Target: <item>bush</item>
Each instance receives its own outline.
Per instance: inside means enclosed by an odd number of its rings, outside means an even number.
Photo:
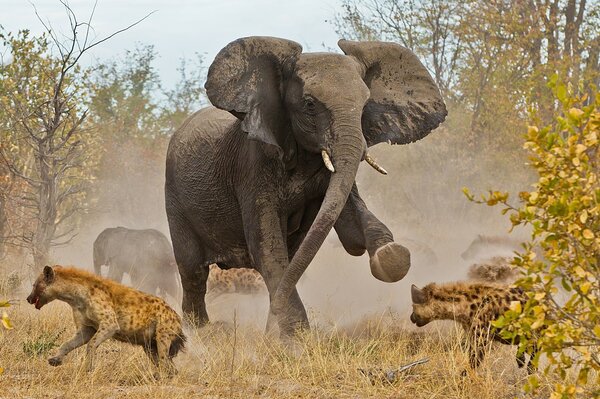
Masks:
[[[7,314],[4,310],[0,319],[0,325],[1,323],[3,329],[12,329],[13,327]],[[10,302],[6,301],[1,301],[0,299],[0,308],[5,308],[10,306]],[[4,370],[0,365],[0,373],[1,375],[4,371]]]
[[[502,333],[508,340],[520,336],[519,350],[523,351],[535,341],[549,362],[543,371],[559,377],[552,398],[587,397],[600,397],[599,383],[600,359],[598,351],[600,344],[600,196],[599,172],[600,97],[595,86],[591,91],[595,99],[591,100],[585,96],[578,98],[570,94],[568,88],[554,77],[549,85],[563,108],[550,125],[543,128],[529,126],[524,147],[530,153],[530,165],[537,171],[538,179],[531,191],[520,192],[517,206],[510,206],[508,193],[493,191],[477,200],[465,189],[465,193],[470,200],[492,206],[501,205],[503,214],[509,214],[513,226],[531,226],[531,241],[524,244],[524,250],[514,258],[513,263],[523,276],[515,283],[531,294],[529,300],[523,308],[516,306],[496,321],[495,326],[503,329]],[[532,375],[525,389],[534,390],[538,384],[538,378]],[[567,378],[570,369],[576,378]]]

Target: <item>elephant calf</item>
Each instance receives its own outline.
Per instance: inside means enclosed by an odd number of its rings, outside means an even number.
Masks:
[[[105,264],[109,268],[107,277],[116,282],[121,282],[125,273],[129,275],[133,286],[150,294],[158,294],[164,297],[168,294],[175,299],[179,300],[181,293],[181,286],[172,248],[167,238],[161,233],[155,229],[136,230],[122,227],[108,228],[101,232],[93,244],[93,256],[94,270],[97,275],[101,275],[101,266]]]

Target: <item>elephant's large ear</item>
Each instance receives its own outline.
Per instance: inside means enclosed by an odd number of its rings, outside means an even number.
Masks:
[[[362,128],[368,145],[371,146],[381,142],[389,142],[393,144],[405,144],[421,139],[443,122],[447,114],[445,105],[437,86],[426,69],[412,51],[395,43],[379,42],[360,42],[341,40],[337,43],[345,54],[354,57],[364,68],[364,80],[369,88],[371,95],[364,108],[362,119]]]
[[[270,37],[247,37],[233,41],[220,51],[209,68],[207,80],[205,86],[208,97],[212,103],[217,107],[230,112],[242,121],[242,129],[249,134],[250,139],[259,140],[275,146],[280,151],[284,145],[287,138],[278,136],[278,132],[282,131],[282,117],[283,113],[282,92],[282,72],[285,62],[292,62],[302,51],[302,47],[297,43],[288,40]]]

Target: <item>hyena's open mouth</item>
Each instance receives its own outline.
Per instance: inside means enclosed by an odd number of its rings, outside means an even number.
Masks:
[[[28,301],[30,304],[34,304],[34,305],[37,310],[41,309],[44,304],[43,303],[42,304],[39,296],[36,296],[36,297],[30,300],[28,297]]]

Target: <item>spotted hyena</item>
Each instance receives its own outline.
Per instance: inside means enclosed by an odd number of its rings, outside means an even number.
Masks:
[[[413,309],[410,320],[419,327],[423,326],[434,320],[454,320],[462,325],[467,334],[469,346],[469,360],[472,368],[477,368],[483,359],[486,346],[493,340],[506,344],[518,344],[518,339],[512,341],[504,340],[490,323],[508,310],[512,302],[516,301],[524,304],[527,300],[527,296],[521,289],[497,284],[473,282],[475,283],[449,283],[440,285],[433,283],[421,289],[412,284],[411,290]],[[530,374],[535,370],[535,365],[531,362],[537,351],[535,347],[528,352],[530,358],[526,368]],[[519,367],[526,365],[525,354],[521,352],[516,359]]]
[[[74,337],[60,347],[56,355],[48,360],[52,366],[58,366],[69,352],[87,343],[86,367],[90,371],[93,367],[95,351],[100,344],[110,338],[142,346],[147,354],[160,371],[164,371],[171,375],[176,372],[172,359],[183,349],[185,340],[179,315],[161,299],[79,269],[56,266],[46,266],[35,282],[31,293],[26,300],[39,310],[46,304],[56,299],[66,302],[71,306],[77,331]]]
[[[468,279],[487,282],[506,283],[512,283],[517,277],[517,272],[511,265],[512,258],[510,257],[495,256],[491,258],[480,261],[471,265],[468,271]]]
[[[213,298],[219,295],[230,293],[251,294],[266,292],[266,286],[260,274],[255,269],[241,268],[235,268],[224,270],[220,268],[215,264],[210,264],[210,271],[207,283],[207,294]]]
[[[513,237],[501,236],[476,235],[478,236],[471,242],[466,250],[460,254],[464,260],[471,261],[478,261],[484,259],[489,259],[496,256],[505,257],[512,257],[515,251],[521,248],[521,241]]]

